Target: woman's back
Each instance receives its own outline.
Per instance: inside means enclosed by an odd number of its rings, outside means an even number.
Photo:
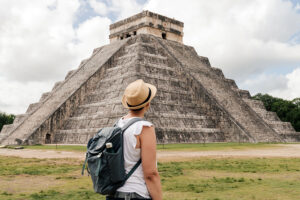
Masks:
[[[124,150],[124,154],[125,168],[127,174],[139,160],[141,157],[141,153],[140,155],[141,150],[140,148],[136,148],[137,144],[137,140],[136,136],[141,134],[144,125],[145,126],[153,126],[153,124],[147,121],[138,121],[129,127],[124,133],[124,142],[123,146]],[[126,182],[124,186],[118,189],[117,191],[124,192],[135,192],[142,196],[146,198],[150,198],[150,196],[145,182],[144,177],[142,166],[141,164],[129,178]],[[118,122],[117,124],[119,127],[123,127],[131,118],[127,118],[125,119],[121,118]]]

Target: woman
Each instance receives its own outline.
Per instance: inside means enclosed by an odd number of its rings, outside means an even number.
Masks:
[[[156,165],[156,139],[155,130],[153,124],[147,121],[138,121],[129,127],[124,133],[124,156],[126,173],[127,171],[127,174],[141,157],[142,163],[129,178],[123,186],[119,188],[113,197],[107,196],[106,200],[132,199],[131,200],[145,199],[162,200],[162,192],[160,178]],[[143,118],[145,113],[149,110],[151,101],[154,97],[157,90],[155,86],[144,82],[143,80],[139,79],[129,84],[125,90],[122,101],[123,106],[129,110],[128,114],[120,119],[117,124],[120,127],[124,126],[130,119],[136,117]]]

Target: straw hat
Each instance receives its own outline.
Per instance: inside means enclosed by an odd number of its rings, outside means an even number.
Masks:
[[[138,109],[143,107],[149,102],[153,99],[157,91],[156,87],[153,85],[146,83],[141,79],[139,79],[129,84],[125,90],[124,93],[122,100],[122,103],[125,108],[132,109]]]

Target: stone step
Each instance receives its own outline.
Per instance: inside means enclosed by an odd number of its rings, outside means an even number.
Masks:
[[[165,77],[175,77],[179,76],[178,71],[177,73],[176,69],[169,67],[164,64],[159,65],[155,64],[143,64],[139,63],[138,66],[137,71],[144,74],[154,74],[161,75]]]
[[[192,96],[190,91],[179,89],[176,90],[166,86],[159,86],[158,89],[156,96],[156,99],[163,100],[177,100],[192,101]],[[90,94],[85,98],[85,102],[94,103],[102,101],[106,99],[112,99],[117,98],[121,99],[124,92],[124,91],[123,87],[122,89],[119,88],[115,90],[109,89],[111,88],[107,88],[103,91],[99,89],[95,91]]]
[[[100,129],[96,128],[91,129],[91,128],[89,129],[77,129],[63,130],[59,130],[56,132],[53,140],[52,143],[75,144],[87,144],[88,140],[94,136]]]
[[[232,79],[228,79],[226,78],[222,80],[226,81],[224,82],[227,83],[230,88],[233,89],[238,89],[238,88],[234,80]]]
[[[0,133],[0,142],[5,139],[5,138],[9,135],[5,134]]]
[[[109,85],[118,84],[122,85],[121,84],[124,78],[135,76],[139,73],[135,71],[126,71],[125,73],[121,74],[117,73],[110,76],[106,76],[105,78],[101,79],[102,80],[98,83],[98,87],[103,87],[102,85],[106,83],[109,83]],[[105,86],[104,88],[106,88]]]
[[[266,121],[276,132],[281,133],[291,132],[295,132],[295,130],[291,124],[290,122],[274,121]]]
[[[179,113],[189,113],[197,115],[201,115],[206,113],[208,111],[202,107],[198,103],[197,101],[189,102],[185,102],[187,103],[183,104],[177,101],[163,101],[157,100],[156,96],[153,100],[152,104],[155,104],[155,106],[151,106],[150,108],[153,112],[158,113],[165,112],[169,112],[173,110],[178,112]],[[110,112],[113,114],[117,114],[127,112],[127,110],[122,106],[121,102],[121,98],[115,98],[117,99],[106,100],[102,102],[91,103],[82,105],[79,106],[78,109],[74,112],[73,117],[84,115],[89,115],[100,112]],[[158,103],[155,102],[158,101]]]
[[[106,115],[106,118],[103,118],[103,114],[100,118],[96,118],[92,119],[84,117],[79,118],[81,117],[74,118],[74,117],[67,120],[64,126],[63,130],[76,129],[94,128],[104,127],[107,126],[107,125],[109,121],[108,115]]]
[[[217,75],[218,76],[221,78],[224,78],[225,80],[225,77],[222,70],[219,68],[211,67],[211,68]]]
[[[166,140],[169,143],[199,143],[218,142],[222,142],[226,141],[226,139],[224,133],[216,130],[217,131],[201,131],[189,132],[191,131],[184,132],[179,130],[173,129],[160,129],[156,131],[158,136],[158,143],[165,143]]]
[[[113,106],[115,106],[117,104],[121,105],[121,98],[116,98],[112,99],[108,99],[100,102],[86,103],[79,106],[78,107],[76,111],[74,112],[73,116],[78,116],[84,114],[91,114],[93,113],[107,111],[112,110],[114,109],[110,107]]]
[[[88,57],[87,59],[83,59],[80,64],[78,68],[80,68],[84,65],[88,63],[89,59]],[[92,57],[92,56],[91,55],[91,57]]]
[[[146,52],[152,54],[158,54],[161,52],[158,52],[157,48],[152,44],[149,43],[137,42],[131,45],[126,46],[125,49],[125,54],[128,54],[134,52]]]
[[[258,100],[244,98],[244,100],[243,98],[244,102],[246,102],[251,108],[256,109],[265,109],[265,107],[262,101]]]
[[[157,131],[158,132],[162,130],[163,130],[165,139],[171,138],[169,140],[176,139],[175,141],[180,142],[200,142],[201,139],[204,142],[214,141],[212,142],[220,141],[224,141],[224,134],[219,130],[221,129],[209,128],[190,128],[168,127],[160,127]],[[87,143],[88,139],[89,139],[95,135],[101,128],[89,128],[87,129],[78,129],[60,130],[56,132],[55,136],[55,140],[64,142],[65,143]],[[111,124],[116,120],[114,118],[114,120]],[[176,138],[177,137],[179,137],[179,139]]]
[[[94,133],[94,134],[98,132],[101,128],[100,127],[98,128],[90,128],[74,129],[70,129],[56,131],[58,132],[55,134],[81,134]]]
[[[251,97],[251,96],[248,90],[237,89],[233,89],[235,92],[236,90],[236,92],[240,97],[244,99],[245,98],[246,99],[250,99]]]
[[[138,79],[138,74],[137,72],[133,72],[131,73],[127,73],[122,75],[122,78],[121,78],[117,76],[116,77],[109,80],[110,79],[103,79],[98,82],[96,90],[99,91],[100,91],[103,89],[107,89],[111,87],[113,89],[121,90],[125,90],[126,86],[130,83]]]
[[[46,100],[51,94],[51,92],[45,92],[47,93],[43,93],[39,101],[40,102],[42,102]]]
[[[221,133],[221,130],[217,128],[189,128],[173,127],[159,127],[162,129],[166,131],[172,131],[181,132],[198,133]]]
[[[74,70],[70,70],[65,77],[65,81],[66,80],[72,76],[77,70],[75,68]]]
[[[138,53],[126,54],[126,55],[116,58],[117,65],[123,65],[129,62],[131,62],[138,59],[139,63],[144,63],[159,64],[163,64],[167,65],[167,57],[158,55],[151,54],[147,53],[140,52]]]
[[[103,48],[103,47],[104,46],[93,49],[92,57],[93,56],[94,56],[100,52]]]
[[[161,55],[155,55],[147,53],[139,53],[138,55],[138,59],[139,63],[144,64],[149,64],[147,63],[154,64],[162,65],[166,65],[168,64],[167,60],[169,59],[165,56]]]
[[[124,65],[118,65],[114,67],[107,69],[106,73],[109,74],[123,74],[127,72],[132,69],[133,70],[137,70],[138,72],[149,73],[159,74],[163,74],[166,76],[175,76],[177,71],[174,68],[170,67],[169,67],[165,64],[153,64],[149,63],[147,64],[134,61],[132,61]]]
[[[106,99],[110,99],[120,97],[121,100],[122,95],[119,94],[123,94],[123,91],[116,90],[116,91],[107,92],[103,92],[103,93],[100,91],[98,91],[88,95],[85,99],[85,102],[87,102],[91,103],[98,102],[102,101]]]
[[[4,136],[2,135],[7,135],[9,132],[15,128],[15,124],[7,124],[3,126],[1,131],[0,134],[0,135]]]
[[[143,63],[137,63],[140,65],[145,67],[146,68],[154,69],[164,71],[177,72],[177,70],[176,69],[165,64],[159,64],[145,63],[147,64]]]
[[[54,91],[58,89],[63,83],[65,81],[59,81],[55,83],[52,89],[52,91]]]
[[[287,132],[283,133],[279,133],[282,138],[284,138],[285,142],[299,142],[300,140],[300,132]]]
[[[164,87],[171,84],[173,86],[174,90],[182,88],[188,88],[188,86],[184,80],[179,77],[170,77],[166,76],[163,74],[155,74],[139,72],[134,71],[134,72],[129,71],[120,76],[116,75],[113,77],[106,77],[99,82],[98,88],[108,88],[112,85],[127,85],[125,84],[124,83],[124,79],[130,82],[134,80],[136,80],[136,76],[141,78],[146,82],[151,83],[157,86],[158,87]]]
[[[26,114],[22,114],[16,115],[16,116],[13,123],[16,124],[18,124],[24,121],[29,115],[25,113]]]
[[[26,114],[30,114],[34,112],[37,108],[38,108],[43,104],[40,102],[36,102],[38,103],[33,103],[29,105],[26,111]]]
[[[254,111],[261,117],[265,120],[272,121],[280,121],[280,119],[275,112],[271,112],[264,109],[259,108],[255,108]]]
[[[186,127],[195,128],[202,128],[204,127],[209,128],[213,127],[214,123],[213,123],[204,116],[199,116],[190,114],[160,113],[159,116],[159,125],[170,126]],[[70,129],[75,128],[80,129],[89,127],[90,128],[102,127],[107,126],[112,115],[110,112],[98,112],[88,115],[83,115],[72,117],[67,120],[65,124],[64,129]],[[158,117],[158,114],[147,113],[147,118],[151,121],[157,121]],[[113,112],[114,117],[126,114],[124,113],[118,112]]]
[[[180,92],[170,92],[166,93],[158,90],[156,95],[156,99],[160,101],[177,101],[182,103],[186,103],[193,102],[194,98],[187,92],[186,93]]]
[[[106,74],[113,74],[120,73],[124,73],[128,71],[128,68],[135,66],[137,62],[135,61],[137,60],[133,60],[125,64],[114,65],[116,66],[109,68],[106,70]]]

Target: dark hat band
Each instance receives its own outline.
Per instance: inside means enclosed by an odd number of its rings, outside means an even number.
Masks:
[[[126,102],[128,107],[136,107],[141,105],[145,103],[150,99],[151,95],[151,90],[149,87],[149,92],[148,96],[145,101],[144,101],[141,103],[137,105],[132,105],[128,104],[127,100]]]

